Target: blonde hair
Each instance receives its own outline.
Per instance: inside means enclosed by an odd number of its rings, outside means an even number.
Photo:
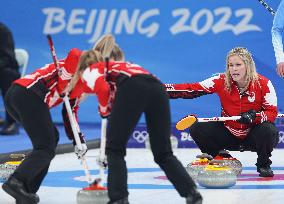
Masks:
[[[75,86],[79,78],[85,69],[91,64],[104,61],[107,63],[106,66],[107,68],[109,59],[112,59],[116,61],[124,61],[124,54],[120,47],[115,43],[115,39],[111,34],[107,34],[107,35],[102,36],[94,46],[92,50],[86,51],[80,56],[79,63],[78,63],[76,71],[74,75],[70,81],[69,86],[65,89],[65,93],[69,93]]]
[[[99,51],[102,54],[103,58],[113,59],[115,61],[124,61],[124,54],[121,48],[115,43],[115,39],[113,35],[109,34],[106,34],[99,39],[95,45],[94,44],[93,50]]]
[[[225,81],[225,85],[226,89],[230,92],[232,87],[231,86],[232,79],[231,78],[229,71],[229,58],[233,56],[236,56],[240,57],[243,61],[245,65],[246,69],[246,75],[245,77],[246,85],[244,88],[246,91],[251,81],[253,85],[257,80],[258,82],[258,75],[257,73],[255,64],[251,54],[246,48],[242,47],[236,47],[229,51],[226,58],[226,62]]]
[[[65,93],[69,93],[75,86],[82,74],[86,69],[88,67],[92,64],[98,63],[99,62],[103,62],[104,60],[100,52],[99,52],[95,50],[90,50],[88,51],[84,51],[80,57],[79,62],[77,66],[76,73],[75,71],[74,75],[70,81],[69,86],[66,88]]]

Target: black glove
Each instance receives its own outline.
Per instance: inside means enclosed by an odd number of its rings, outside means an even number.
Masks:
[[[101,119],[108,119],[109,115],[108,113],[108,115],[104,115],[100,114]]]
[[[86,143],[86,141],[83,133],[79,132],[79,134],[78,132],[81,143]],[[76,144],[75,137],[73,140],[73,146],[77,145]]]
[[[246,112],[242,113],[241,114],[241,118],[238,120],[237,121],[244,124],[250,124],[254,122],[256,117],[256,111],[252,109]]]

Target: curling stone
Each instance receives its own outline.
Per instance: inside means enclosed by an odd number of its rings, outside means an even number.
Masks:
[[[200,171],[210,163],[208,162],[214,158],[212,156],[205,153],[196,156],[197,159],[187,165],[186,169],[188,173],[193,179],[197,179],[197,176]]]
[[[171,135],[170,138],[172,149],[174,149],[178,148],[178,140],[176,136]],[[147,149],[151,149],[149,138],[148,136],[147,139],[145,141],[145,148]]]
[[[213,164],[212,160],[206,167],[198,173],[197,179],[197,183],[201,186],[207,188],[228,188],[234,186],[236,183],[237,177],[236,175],[230,167],[226,166],[220,166],[219,163],[214,162]]]
[[[218,164],[221,166],[228,166],[233,169],[233,170],[238,177],[241,174],[242,170],[242,163],[237,159],[231,156],[228,151],[222,149],[216,157],[214,157],[214,161],[223,161]]]
[[[9,156],[12,161],[23,161],[26,155],[24,154],[10,154]]]
[[[105,204],[109,201],[107,188],[103,186],[97,185],[99,184],[95,181],[92,185],[91,183],[88,187],[83,188],[83,189],[78,191],[77,196],[77,204]]]
[[[6,162],[2,164],[0,164],[0,180],[1,182],[5,182],[9,177],[12,173],[13,174],[16,169],[21,163],[24,160],[25,156],[24,154],[11,154],[9,156],[11,160]]]

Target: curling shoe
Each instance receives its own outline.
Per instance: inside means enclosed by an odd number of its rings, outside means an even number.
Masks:
[[[3,190],[10,195],[16,199],[16,203],[19,204],[36,204],[39,202],[39,198],[38,195],[32,193],[28,193],[25,188],[23,182],[11,176],[2,186]]]
[[[19,127],[17,123],[9,123],[11,124],[5,123],[7,124],[4,124],[3,128],[0,132],[1,135],[15,135],[19,134]]]
[[[128,197],[126,197],[125,198],[115,201],[111,202],[111,201],[107,203],[110,204],[129,204]]]
[[[191,190],[189,194],[186,198],[186,204],[202,204],[202,200],[203,200],[201,195],[195,188]]]
[[[274,175],[274,174],[270,166],[266,167],[257,167],[257,172],[259,172],[259,176],[262,177],[273,177]]]

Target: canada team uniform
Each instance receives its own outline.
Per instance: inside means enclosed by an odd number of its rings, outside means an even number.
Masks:
[[[275,91],[271,81],[263,76],[259,75],[259,80],[255,82],[255,84],[250,83],[248,88],[242,95],[233,81],[232,86],[231,92],[227,91],[225,85],[225,77],[223,73],[219,75],[215,76],[198,83],[186,84],[166,84],[167,90],[169,95],[171,99],[182,98],[189,99],[198,97],[203,95],[216,93],[219,96],[221,105],[221,116],[238,116],[242,113],[252,109],[256,110],[260,116],[256,118],[255,123],[249,125],[240,123],[236,121],[225,121],[225,126],[232,134],[241,139],[245,138],[250,129],[251,126],[257,124],[261,123],[265,121],[274,122],[277,115],[277,100]]]
[[[171,122],[168,96],[164,86],[160,81],[146,70],[138,65],[125,62],[100,62],[87,67],[84,71],[69,96],[72,107],[74,113],[77,113],[78,105],[83,94],[96,94],[98,99],[100,116],[108,118],[106,151],[109,169],[108,180],[108,192],[111,201],[119,200],[128,196],[127,183],[127,171],[124,159],[127,142],[141,115],[145,113],[146,121],[155,162],[158,163],[183,198],[195,193],[195,184],[182,165],[172,153],[170,141],[170,128]],[[55,155],[55,150],[58,140],[58,131],[52,122],[49,109],[61,103],[62,101],[61,95],[74,74],[80,57],[82,52],[74,48],[68,55],[66,59],[59,62],[60,69],[57,69],[52,63],[23,78],[16,81],[11,88],[6,101],[7,107],[14,117],[21,122],[24,117],[24,122],[22,123],[33,143],[33,152],[23,162],[15,172],[13,176],[21,180],[25,180],[27,184],[28,192],[32,193],[36,193],[41,183],[47,172],[50,162]],[[73,136],[67,115],[65,106],[63,106],[63,115],[66,132],[69,138],[73,140]],[[30,113],[34,110],[34,114]],[[30,172],[26,172],[28,168]]]
[[[129,139],[142,114],[144,113],[155,162],[162,168],[169,179],[182,197],[186,197],[194,192],[195,185],[183,166],[173,154],[170,142],[170,128],[171,122],[168,96],[163,84],[155,77],[146,70],[138,65],[125,62],[109,62],[107,66],[104,62],[91,65],[83,72],[81,81],[78,82],[83,84],[84,92],[89,93],[97,93],[104,92],[109,94],[101,94],[99,109],[102,116],[108,116],[106,152],[108,164],[108,192],[111,203],[128,197],[127,178],[127,170],[124,158],[126,154],[126,147]]]

